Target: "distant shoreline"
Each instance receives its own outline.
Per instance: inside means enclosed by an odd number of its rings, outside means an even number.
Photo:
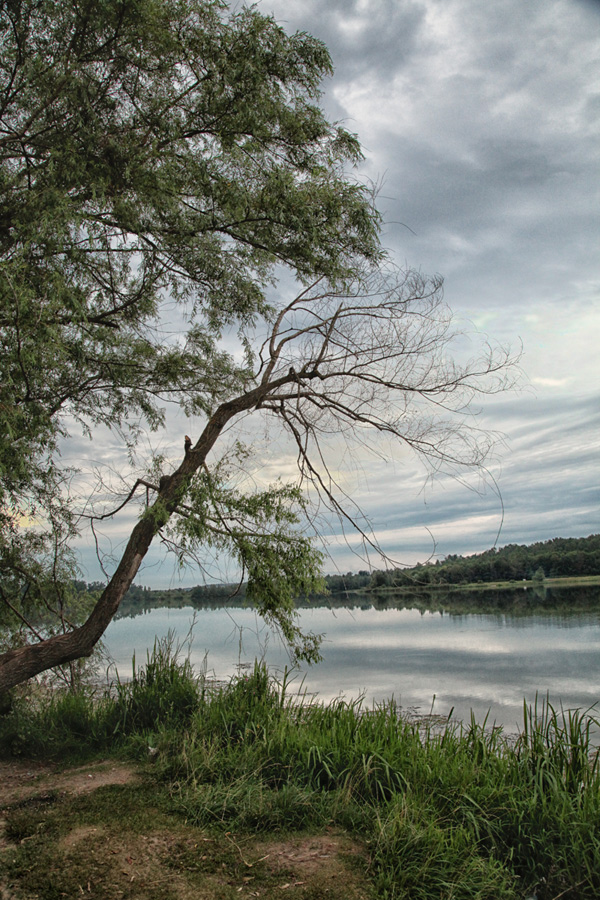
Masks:
[[[409,608],[447,608],[455,611],[460,607],[467,611],[481,611],[495,605],[507,608],[508,599],[520,609],[524,603],[528,609],[534,603],[548,609],[552,606],[551,598],[561,607],[566,600],[556,593],[564,588],[582,589],[600,587],[600,575],[549,578],[542,581],[536,579],[458,584],[422,584],[414,583],[394,586],[362,587],[330,590],[328,594],[296,598],[296,610],[320,606],[344,607],[349,605],[358,607],[366,602],[377,607],[386,607],[395,601]],[[122,603],[116,618],[135,616],[156,608],[178,608],[191,607],[197,609],[245,608],[248,604],[243,594],[210,596],[192,598],[193,588],[156,591],[148,588],[136,598]]]
[[[588,586],[600,585],[600,574],[590,576],[545,578],[541,580],[527,579],[506,581],[459,583],[414,583],[407,585],[368,587],[344,591],[334,593],[358,593],[377,594],[423,592],[453,592],[469,590],[478,591],[526,588],[553,587]]]

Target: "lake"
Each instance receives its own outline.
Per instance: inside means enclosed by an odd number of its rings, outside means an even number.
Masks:
[[[324,634],[322,663],[296,671],[294,684],[325,701],[341,696],[349,699],[364,695],[368,703],[393,697],[405,709],[448,715],[453,708],[455,718],[469,720],[471,709],[479,721],[497,722],[510,733],[521,728],[523,701],[534,702],[536,694],[566,708],[584,708],[600,703],[600,588],[559,589],[535,595],[530,591],[464,594],[452,611],[435,609],[440,605],[439,595],[418,603],[422,608],[412,608],[405,597],[354,595],[343,600],[334,597],[328,606],[312,606],[299,610],[302,629]],[[290,660],[278,637],[269,631],[250,608],[157,608],[112,621],[104,642],[122,678],[131,675],[133,652],[139,666],[157,637],[163,637],[171,630],[182,641],[192,627],[191,660],[196,668],[206,665],[209,673],[226,680],[242,666],[252,664],[256,657],[263,658],[274,672],[281,673]],[[469,611],[481,603],[482,612]]]

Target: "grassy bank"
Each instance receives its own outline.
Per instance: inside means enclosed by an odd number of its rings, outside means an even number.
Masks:
[[[542,580],[526,579],[514,581],[473,582],[461,584],[435,583],[388,586],[366,588],[354,591],[350,591],[347,593],[372,593],[383,594],[387,593],[398,594],[407,593],[411,594],[420,591],[426,593],[433,592],[448,593],[466,591],[512,590],[525,588],[530,589],[549,587],[573,587],[600,586],[600,575],[590,575],[592,576],[546,578]]]
[[[250,675],[220,686],[195,679],[187,663],[177,663],[162,645],[135,680],[98,699],[87,693],[55,695],[41,708],[17,706],[0,724],[0,748],[5,752],[46,755],[117,753],[152,759],[152,776],[158,788],[147,793],[155,806],[158,790],[167,814],[211,840],[240,847],[259,836],[344,833],[365,847],[364,874],[371,897],[413,900],[507,900],[596,899],[600,894],[600,771],[589,739],[593,722],[580,712],[558,712],[546,704],[525,711],[523,731],[516,744],[474,722],[437,729],[403,719],[393,702],[372,708],[341,701],[326,705],[292,696],[285,683],[277,683],[260,664]],[[15,885],[33,863],[29,845],[12,862]]]

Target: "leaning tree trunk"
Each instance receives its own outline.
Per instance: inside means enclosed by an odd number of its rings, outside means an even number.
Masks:
[[[205,462],[207,456],[228,421],[238,414],[255,406],[272,390],[290,381],[290,376],[274,380],[221,405],[210,419],[196,445],[187,451],[179,469],[163,483],[156,500],[133,529],[120,563],[89,617],[83,625],[67,633],[57,635],[37,643],[11,650],[0,656],[0,696],[15,686],[46,670],[90,655],[117,611],[124,596],[131,585],[155,536],[176,510],[189,479]]]
[[[123,597],[132,583],[156,532],[153,521],[142,519],[134,528],[125,551],[117,569],[86,622],[81,626],[69,632],[57,635],[45,640],[8,651],[0,657],[0,695],[14,686],[46,670],[82,657],[89,656],[115,614]]]

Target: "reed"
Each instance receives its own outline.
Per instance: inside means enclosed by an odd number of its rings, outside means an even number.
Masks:
[[[342,827],[361,837],[370,848],[370,873],[375,897],[420,900],[514,900],[518,898],[594,900],[600,895],[600,770],[593,742],[599,724],[589,711],[555,709],[546,699],[524,707],[523,730],[515,742],[485,723],[422,723],[406,719],[393,701],[369,707],[362,700],[321,703],[293,689],[288,671],[278,682],[259,662],[250,674],[233,678],[229,684],[219,685],[194,677],[188,664],[174,657],[172,647],[157,645],[141,672],[98,700],[85,693],[58,697],[46,708],[20,715],[20,749],[54,750],[79,744],[104,752],[111,746],[135,754],[156,746],[154,775],[170,786],[171,803],[188,821],[204,828],[240,833],[323,829],[328,826]]]
[[[0,754],[9,754],[77,759],[114,749],[147,754],[149,740],[162,731],[184,728],[190,721],[197,706],[200,683],[173,634],[169,633],[165,638],[156,641],[152,651],[147,654],[146,664],[138,668],[134,657],[131,680],[123,681],[118,678],[104,689],[92,684],[81,683],[74,688],[34,691],[26,696],[25,701],[15,702],[9,714],[0,718]]]
[[[525,898],[551,900],[560,897],[595,899],[600,895],[600,781],[591,730],[598,725],[588,712],[555,709],[547,702],[524,708],[524,730],[516,742],[506,739],[499,728],[487,728],[486,723],[448,724],[442,728],[405,719],[393,702],[367,708],[363,702],[338,700],[327,705],[287,693],[288,684],[278,685],[260,665],[253,674],[204,695],[187,732],[160,750],[161,775],[172,783],[173,797],[187,819],[205,827],[217,825],[233,831],[307,828],[330,823],[349,828],[371,842],[371,873],[378,898]]]

